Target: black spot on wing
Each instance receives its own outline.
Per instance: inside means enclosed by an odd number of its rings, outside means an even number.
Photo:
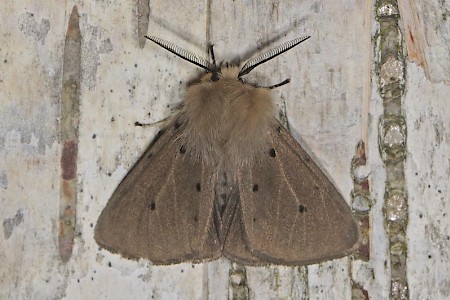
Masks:
[[[181,154],[185,154],[186,153],[186,149],[184,145],[182,145],[179,150],[179,151]]]
[[[197,192],[201,192],[201,184],[200,183],[196,183],[196,188]]]
[[[304,213],[308,210],[307,209],[304,205],[300,204],[302,205],[299,205],[299,211],[300,213]]]
[[[276,157],[276,152],[274,148],[271,148],[269,151],[270,158],[271,156],[272,158]]]
[[[151,211],[155,210],[156,206],[155,202],[151,202],[148,207],[151,209],[149,210],[153,210]]]
[[[259,188],[258,184],[254,184],[252,190],[254,191],[252,192],[256,192],[260,189]]]

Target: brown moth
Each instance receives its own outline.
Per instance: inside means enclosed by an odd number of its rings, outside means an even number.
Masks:
[[[172,119],[116,189],[100,216],[95,229],[95,239],[100,246],[130,258],[145,258],[156,264],[171,264],[189,261],[194,262],[216,259],[223,256],[233,261],[248,265],[280,264],[285,265],[304,265],[349,255],[359,237],[357,226],[351,211],[338,191],[302,147],[275,118],[275,109],[269,88],[280,86],[288,81],[269,87],[260,87],[244,82],[242,77],[257,66],[301,43],[309,37],[297,38],[250,60],[241,68],[216,66],[212,52],[213,63],[164,40],[154,37],[147,38],[175,54],[201,67],[207,71],[200,81],[188,88],[181,110]]]

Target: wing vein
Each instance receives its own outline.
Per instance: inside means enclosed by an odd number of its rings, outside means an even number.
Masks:
[[[159,200],[163,191],[166,191],[168,186],[168,182],[169,182],[171,178],[173,182],[174,180],[174,172],[175,166],[178,160],[177,156],[174,160],[172,160],[170,168],[168,173],[165,179],[163,184],[156,195],[154,202],[159,204]],[[166,220],[160,220],[162,221],[158,222],[160,234],[164,232],[163,221],[168,221]],[[167,244],[169,240],[165,239],[164,240],[165,245],[164,246],[160,245],[162,249],[168,249],[169,245]],[[171,227],[176,228],[175,230],[177,233],[177,238],[179,238],[178,230],[178,226],[173,226],[175,225],[172,218],[172,222]],[[161,216],[159,212],[160,210],[157,211],[158,217],[162,217]],[[176,211],[175,209],[175,213],[176,215]],[[177,201],[172,201],[175,202]]]
[[[276,215],[277,225],[274,232],[274,236],[276,236],[278,233],[279,225],[278,225],[280,221],[280,203],[282,187],[282,184],[280,184],[278,188],[278,198],[276,202],[277,204],[277,213]]]
[[[282,173],[283,182],[288,188],[292,196],[293,196],[297,203],[297,205],[301,205],[298,197],[289,181],[285,171],[284,166],[281,160],[281,159],[278,158],[278,164],[281,175]],[[295,219],[290,229],[288,243],[289,246],[291,243],[294,232],[294,227],[298,220],[298,214],[296,214]],[[280,183],[278,194],[278,199],[277,203],[280,203],[280,197],[282,185]],[[279,224],[279,210],[280,208],[278,204],[277,220],[277,224]],[[278,227],[277,225],[275,234],[277,233],[279,225]],[[274,139],[273,135],[272,137],[272,141]],[[303,236],[302,234],[302,238],[303,240]]]
[[[282,164],[281,160],[278,159],[279,163],[280,172],[281,172],[284,182],[285,181],[288,188],[291,193],[294,197],[298,205],[300,204],[300,202],[292,186],[287,178],[286,173],[284,169],[284,165]]]
[[[202,238],[200,245],[201,248],[203,249],[207,241],[208,235],[208,231],[210,228],[212,224],[211,222],[213,213],[212,214],[212,209],[211,209],[208,214],[208,217],[206,221],[207,226],[203,227]],[[201,170],[200,174],[201,174],[200,178],[202,179],[205,178],[204,175],[205,171],[203,161],[201,163]],[[205,183],[201,182],[202,185]],[[200,218],[200,216],[197,217]]]

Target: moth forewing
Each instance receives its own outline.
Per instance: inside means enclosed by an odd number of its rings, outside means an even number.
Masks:
[[[285,128],[279,124],[271,130],[272,143],[264,161],[239,173],[240,190],[242,207],[243,220],[252,253],[269,263],[292,265],[300,265],[313,263],[346,255],[351,251],[358,238],[358,230],[351,211],[340,194],[320,169],[297,142],[290,135]]]
[[[231,260],[250,265],[275,264],[302,265],[343,256],[349,253],[358,238],[358,230],[351,211],[337,190],[316,164],[275,118],[275,110],[269,89],[246,83],[240,78],[257,66],[297,45],[309,37],[295,39],[252,59],[242,68],[217,66],[189,52],[159,38],[147,37],[152,41],[190,62],[205,69],[208,73],[197,83],[188,88],[182,107],[156,141],[152,144],[117,188],[100,216],[95,229],[95,240],[103,247],[131,258],[146,258],[157,264],[168,264],[186,261],[201,261],[215,259],[223,255]]]
[[[95,238],[100,245],[113,252],[117,252],[131,258],[146,258],[157,264],[167,264],[217,258],[221,255],[220,246],[214,233],[209,225],[213,198],[213,174],[212,169],[201,162],[196,163],[187,155],[182,139],[179,139],[181,132],[181,125],[176,120],[166,128],[160,137],[144,154],[120,184],[100,216],[95,229]]]

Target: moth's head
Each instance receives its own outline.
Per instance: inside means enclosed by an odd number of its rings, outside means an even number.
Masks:
[[[243,80],[239,77],[238,76],[239,72],[239,68],[240,67],[231,65],[225,64],[227,65],[220,66],[220,68],[218,68],[217,72],[207,72],[201,77],[200,81],[203,82],[220,82],[221,80],[228,79],[238,80],[242,81]]]
[[[241,68],[231,66],[227,64],[216,64],[213,48],[211,45],[209,49],[212,59],[212,63],[205,59],[174,44],[153,36],[146,36],[146,38],[178,56],[204,69],[208,74],[203,77],[202,81],[208,80],[212,82],[216,82],[222,79],[231,77],[240,81],[243,82],[242,77],[247,74],[259,65],[291,49],[311,37],[309,36],[300,37],[284,43],[273,49],[256,56],[247,61]],[[274,88],[286,84],[290,80],[286,80],[278,84],[267,87],[270,88]]]

